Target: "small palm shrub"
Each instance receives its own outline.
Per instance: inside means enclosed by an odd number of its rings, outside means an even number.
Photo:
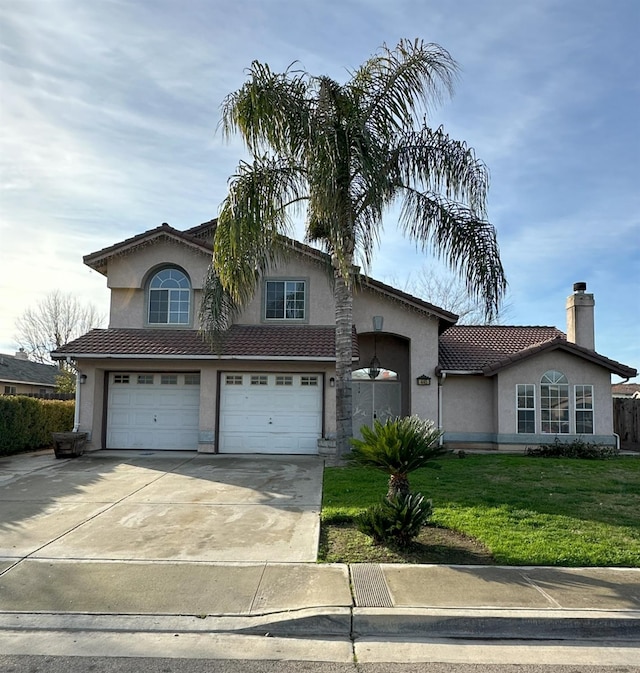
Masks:
[[[537,447],[527,447],[524,455],[538,457],[555,457],[604,460],[607,459],[619,457],[619,450],[614,446],[601,445],[578,438],[575,439],[570,442],[563,442],[557,436],[552,443],[542,444]]]
[[[414,470],[428,466],[434,458],[446,453],[446,449],[438,444],[442,433],[432,421],[420,419],[417,415],[403,418],[388,419],[385,423],[375,420],[373,428],[364,425],[360,430],[363,440],[351,439],[353,450],[345,456],[350,464],[377,469],[390,474],[387,497],[392,498],[400,494],[406,495],[410,492],[408,476]]]
[[[391,498],[384,497],[381,502],[369,508],[356,517],[356,526],[359,531],[371,537],[375,544],[391,543],[401,547],[407,547],[415,538],[426,524],[432,513],[432,502],[419,493],[399,494]]]

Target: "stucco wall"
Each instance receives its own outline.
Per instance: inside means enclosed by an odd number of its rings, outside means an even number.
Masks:
[[[375,314],[384,317],[382,333],[398,335],[408,338],[410,343],[409,366],[409,385],[410,407],[408,412],[437,422],[438,406],[437,386],[434,371],[438,361],[438,320],[434,317],[429,317],[410,309],[404,304],[385,297],[378,293],[363,287],[354,295],[353,319],[358,333],[372,333],[372,319]],[[415,379],[422,374],[432,377],[432,384],[428,386],[418,386]],[[382,366],[386,365],[380,357]]]
[[[461,433],[496,433],[496,412],[494,404],[494,379],[481,376],[460,376],[450,375],[440,382],[442,387],[442,427],[446,432]]]
[[[146,326],[147,314],[145,286],[151,273],[162,266],[176,266],[184,270],[189,277],[192,288],[192,300],[191,323],[187,325],[175,326],[183,329],[187,327],[199,328],[197,319],[203,282],[211,259],[209,255],[186,246],[164,240],[155,242],[130,254],[110,259],[108,266],[108,286],[111,290],[110,313],[109,327],[117,328],[141,328]]]
[[[613,431],[613,417],[611,391],[611,375],[606,369],[568,353],[558,350],[548,353],[540,354],[500,372],[498,376],[498,402],[500,412],[498,426],[498,433],[516,433],[516,385],[525,383],[536,384],[537,431],[540,431],[539,416],[540,379],[547,370],[557,370],[566,375],[569,385],[571,432],[575,432],[574,423],[574,385],[592,385],[594,389],[594,435],[611,435]]]
[[[297,255],[290,255],[278,267],[267,272],[262,279],[253,298],[234,322],[238,324],[257,324],[264,323],[264,281],[269,280],[305,280],[307,284],[307,291],[309,299],[307,303],[307,313],[304,324],[319,325],[335,325],[335,307],[333,295],[333,278],[325,266],[305,256]],[[266,323],[273,324],[281,321],[270,320]]]
[[[87,375],[87,381],[81,388],[79,431],[91,433],[88,445],[89,451],[103,448],[102,439],[105,428],[105,379],[110,372],[133,372],[137,373],[152,372],[200,372],[200,409],[199,426],[201,451],[213,451],[216,428],[216,416],[218,389],[218,372],[267,372],[317,373],[324,376],[324,410],[323,421],[325,437],[335,436],[335,389],[329,386],[330,377],[335,377],[335,367],[330,363],[294,363],[227,360],[117,360],[113,359],[107,363],[93,360],[83,360],[78,363],[82,373]]]

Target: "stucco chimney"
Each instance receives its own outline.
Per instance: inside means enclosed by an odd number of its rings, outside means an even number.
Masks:
[[[15,358],[21,360],[28,360],[28,355],[25,351],[24,348],[20,348],[19,351],[15,352]]]
[[[594,321],[594,308],[595,304],[594,295],[590,293],[586,293],[587,286],[586,282],[576,282],[573,286],[574,293],[568,297],[566,305],[567,317],[567,340],[588,349],[595,350]]]

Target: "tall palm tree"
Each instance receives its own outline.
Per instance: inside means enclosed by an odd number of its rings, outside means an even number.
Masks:
[[[441,127],[433,131],[426,122],[432,106],[451,93],[457,66],[447,51],[438,45],[403,40],[393,49],[384,46],[353,73],[345,84],[290,67],[285,73],[274,73],[268,65],[253,61],[245,84],[223,101],[221,125],[226,138],[238,131],[251,155],[251,161],[240,163],[220,210],[214,242],[214,257],[202,314],[204,330],[214,334],[228,320],[228,309],[240,307],[253,296],[259,276],[284,252],[284,237],[292,232],[291,214],[306,211],[306,240],[320,245],[329,255],[334,276],[336,315],[336,398],[338,458],[348,451],[351,432],[352,302],[356,263],[368,268],[381,233],[383,212],[395,202],[401,205],[399,229],[424,250],[431,250],[463,276],[470,294],[483,303],[488,318],[496,313],[506,288],[494,227],[485,219],[488,171],[465,143],[451,139]]]

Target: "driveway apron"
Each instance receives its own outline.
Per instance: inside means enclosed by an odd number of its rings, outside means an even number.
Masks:
[[[115,561],[250,562],[314,562],[317,556],[323,463],[319,457],[299,456],[223,456],[179,452],[99,451],[76,459],[41,461],[33,471],[11,473],[10,463],[0,463],[0,559],[9,565],[14,559]]]

